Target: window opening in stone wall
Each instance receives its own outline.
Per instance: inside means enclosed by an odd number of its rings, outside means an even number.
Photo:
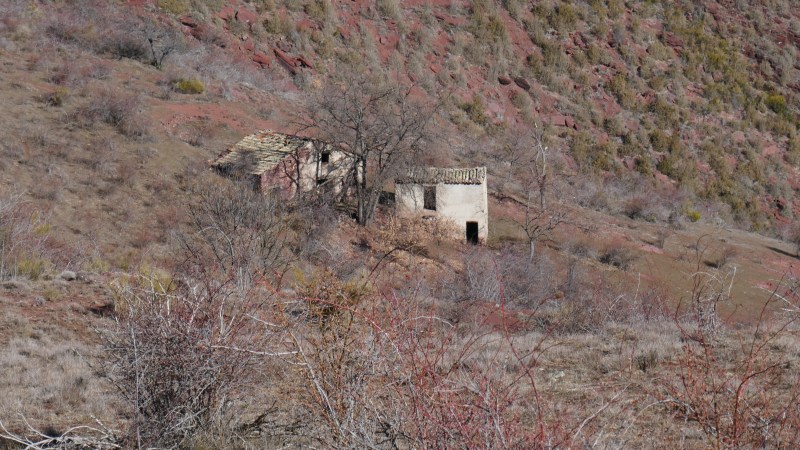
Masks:
[[[320,161],[322,164],[326,164],[329,163],[330,159],[330,152],[322,152],[320,157]]]

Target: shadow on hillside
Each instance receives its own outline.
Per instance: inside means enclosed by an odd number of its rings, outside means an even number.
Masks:
[[[795,258],[799,256],[797,255],[775,247],[769,246],[767,246],[768,249],[785,256]]]

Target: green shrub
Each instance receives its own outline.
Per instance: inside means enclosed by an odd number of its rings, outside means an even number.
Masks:
[[[179,79],[174,85],[176,90],[181,93],[186,94],[199,94],[204,92],[205,88],[202,82],[196,79]]]
[[[167,12],[178,15],[188,13],[190,10],[190,3],[186,0],[157,0],[158,7]]]
[[[788,108],[784,96],[777,94],[769,94],[766,98],[764,102],[767,107],[771,110],[777,114],[784,115],[788,113]]]
[[[401,8],[397,0],[377,0],[376,5],[379,12],[383,17],[387,17],[396,20],[400,19]]]
[[[277,35],[288,36],[294,29],[294,23],[287,15],[284,11],[271,14],[263,23],[264,30],[268,33]]]
[[[800,166],[800,138],[796,136],[789,138],[787,144],[787,151],[784,158],[787,162],[795,166]]]
[[[22,258],[17,264],[17,274],[32,280],[38,280],[45,272],[50,262],[38,257]]]
[[[539,44],[542,52],[544,66],[559,70],[563,70],[566,65],[566,58],[564,57],[564,53],[559,43],[545,40]]]
[[[508,39],[505,25],[495,9],[493,2],[485,0],[472,1],[469,30],[475,37],[478,42],[485,44],[501,44],[506,43]]]
[[[659,152],[665,152],[669,150],[671,138],[672,137],[660,129],[655,129],[650,133],[649,138],[651,144],[654,151]]]
[[[93,257],[82,264],[82,269],[85,271],[95,273],[101,273],[109,271],[111,267],[110,263],[105,260],[98,257]]]
[[[560,31],[569,31],[573,30],[578,19],[578,15],[573,6],[568,3],[564,4],[561,4],[555,7],[549,16],[548,19],[552,27]]]
[[[687,211],[686,215],[688,219],[692,222],[698,222],[701,218],[702,216],[700,212],[696,210],[692,209],[688,211]]]
[[[328,0],[312,0],[304,6],[305,13],[310,17],[315,20],[324,22],[330,18],[332,11],[332,6]],[[378,2],[379,9],[383,2]]]
[[[627,109],[631,109],[635,107],[637,102],[636,103],[635,93],[628,84],[627,77],[623,74],[617,74],[608,82],[608,88],[617,98],[621,106]]]
[[[595,65],[602,62],[605,56],[604,51],[596,43],[592,42],[587,48],[585,52],[588,60],[592,65]]]
[[[595,173],[611,171],[614,167],[614,156],[617,151],[616,146],[610,141],[605,143],[596,145],[592,148],[592,152],[589,161],[591,169],[590,171]]]
[[[477,124],[484,126],[489,123],[489,118],[486,112],[486,107],[481,97],[477,95],[474,95],[471,101],[464,103],[460,106],[470,119]]]
[[[656,116],[658,125],[662,128],[675,128],[679,125],[680,118],[680,114],[672,104],[658,96],[655,102],[652,103],[649,110]]]

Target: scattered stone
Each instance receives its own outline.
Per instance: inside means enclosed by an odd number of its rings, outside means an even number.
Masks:
[[[59,276],[60,279],[68,281],[73,281],[77,279],[77,275],[75,272],[67,270],[63,270]]]
[[[545,120],[549,125],[571,128],[579,130],[580,126],[572,117],[559,114],[555,113],[547,116],[545,116]]]
[[[296,67],[296,63],[295,59],[290,56],[283,51],[278,48],[274,48],[274,52],[279,61],[292,75],[296,75],[297,73]]]
[[[498,82],[502,85],[508,85],[512,83],[512,80],[508,77],[504,76],[500,76],[499,78],[498,76]]]
[[[191,16],[189,15],[184,15],[179,18],[180,23],[185,26],[192,28],[196,28],[199,24],[197,20]]]
[[[296,58],[298,63],[300,67],[308,68],[313,70],[314,68],[310,61],[306,58],[301,55]]]
[[[263,67],[268,67],[271,65],[272,59],[267,55],[263,53],[259,52],[255,52],[252,58],[252,61],[258,64]]]
[[[529,82],[525,79],[521,77],[514,77],[513,80],[519,87],[527,91],[531,90],[531,86]]]

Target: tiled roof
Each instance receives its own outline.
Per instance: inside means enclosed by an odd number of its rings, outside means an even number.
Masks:
[[[405,176],[399,176],[395,182],[403,184],[437,184],[441,183],[446,184],[480,184],[484,182],[486,178],[486,167],[466,168],[446,168],[424,167],[409,168]]]
[[[309,142],[309,139],[266,130],[250,135],[244,138],[224,153],[213,162],[211,166],[220,167],[232,167],[239,168],[247,174],[260,175],[276,166],[281,160]]]

